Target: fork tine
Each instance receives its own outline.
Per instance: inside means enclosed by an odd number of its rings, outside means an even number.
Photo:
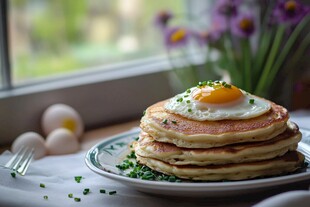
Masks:
[[[17,169],[18,169],[25,158],[28,152],[29,151],[27,147],[25,147],[21,154],[19,155],[21,156],[18,156],[16,161],[12,168],[12,170],[17,171]]]
[[[13,168],[13,167],[19,159],[25,150],[25,148],[23,145],[14,156],[6,163],[4,167],[9,168]]]
[[[34,155],[34,149],[32,148],[29,152],[28,150],[28,154],[23,161],[22,164],[20,164],[18,169],[17,170],[18,173],[23,176],[23,174],[24,176],[31,162]]]

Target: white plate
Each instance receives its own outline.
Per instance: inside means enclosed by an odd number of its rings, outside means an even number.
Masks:
[[[308,166],[306,170],[302,172],[294,174],[268,178],[255,179],[251,180],[239,181],[213,182],[189,182],[183,183],[160,181],[150,181],[133,178],[130,178],[124,175],[121,175],[119,169],[115,167],[129,152],[128,144],[132,142],[138,135],[140,129],[134,129],[130,131],[108,138],[97,144],[88,151],[85,158],[86,165],[93,171],[101,175],[114,180],[131,187],[139,191],[156,194],[166,195],[183,196],[219,196],[234,195],[264,190],[273,187],[278,187],[282,185],[289,184],[301,181],[310,183],[310,166]],[[298,149],[301,151],[310,143],[310,130],[301,129],[303,136],[302,140]],[[310,159],[309,150],[306,156],[308,162]]]

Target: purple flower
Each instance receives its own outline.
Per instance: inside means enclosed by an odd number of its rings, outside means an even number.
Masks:
[[[173,16],[172,12],[165,10],[164,10],[160,12],[156,15],[155,20],[155,25],[162,29],[164,29],[167,25],[169,21],[169,20],[173,18]]]
[[[241,3],[241,0],[219,0],[217,1],[216,2],[215,9],[215,13],[224,17],[228,18],[236,16],[238,12],[238,7]]]
[[[175,27],[173,28],[166,28],[164,38],[165,36],[165,44],[168,49],[181,47],[186,45],[188,41],[189,37],[189,32],[186,28],[182,27]]]
[[[221,37],[222,33],[219,31],[213,30],[209,30],[211,31],[206,31],[200,32],[196,34],[195,35],[197,39],[200,44],[209,44],[207,43],[211,44],[217,42]]]
[[[248,37],[252,35],[254,33],[255,29],[255,24],[253,15],[249,14],[240,14],[235,18],[233,19],[231,27],[232,33],[240,37]]]
[[[281,0],[280,2],[279,0],[273,12],[273,18],[275,22],[286,23],[297,24],[303,17],[309,13],[309,7],[306,6],[301,4],[298,0]]]
[[[230,27],[231,22],[232,18],[236,17],[238,13],[238,8],[241,3],[241,0],[217,0],[215,6],[212,12],[212,23],[215,24],[213,23],[220,25],[221,29],[224,31],[228,30]]]

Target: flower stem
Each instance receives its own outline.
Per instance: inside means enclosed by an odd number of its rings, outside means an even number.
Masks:
[[[261,33],[261,38],[258,44],[258,49],[256,55],[257,53],[255,60],[254,58],[255,62],[253,65],[255,67],[255,71],[254,77],[258,77],[262,74],[260,74],[263,63],[266,58],[267,52],[267,51],[269,48],[272,35],[272,31],[266,31],[263,33]],[[256,82],[258,81],[257,79]]]
[[[276,35],[273,43],[271,49],[270,53],[265,66],[263,70],[262,76],[260,78],[257,86],[255,92],[255,94],[261,95],[262,93],[265,89],[267,80],[270,73],[271,68],[277,55],[281,42],[283,35],[285,31],[285,26],[281,25],[278,28],[277,32],[276,30]]]
[[[303,20],[303,21],[298,24],[298,25],[293,32],[289,37],[286,43],[274,64],[271,73],[270,71],[269,80],[271,80],[273,80],[281,66],[282,66],[284,61],[291,49],[294,44],[295,43],[298,36],[302,30],[307,24],[310,19],[309,17],[304,19]],[[302,46],[306,46],[304,42],[303,42],[300,44],[302,48]],[[298,51],[297,49],[295,54],[298,53],[299,49]],[[270,81],[269,81],[268,85],[271,84]]]
[[[224,48],[226,51],[224,52],[226,61],[227,68],[226,69],[228,70],[234,84],[236,85],[236,81],[240,88],[241,87],[243,86],[243,81],[241,76],[240,78],[240,72],[238,68],[237,61],[235,58],[233,49],[232,48],[232,41],[230,33],[227,33],[224,37]]]
[[[295,64],[300,61],[300,59],[304,56],[302,56],[306,50],[310,47],[310,33],[308,33],[308,34],[301,42],[299,48],[296,49],[296,53],[292,56],[291,61],[287,64],[284,72],[287,73],[289,73],[290,71],[294,71],[296,70],[292,70],[292,66],[293,68]]]
[[[243,67],[244,72],[243,77],[245,85],[245,87],[244,89],[249,92],[252,92],[252,83],[251,66],[251,50],[250,43],[249,39],[243,39],[241,40],[241,44],[243,55]]]

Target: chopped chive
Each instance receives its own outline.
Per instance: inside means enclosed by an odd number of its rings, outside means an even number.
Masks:
[[[79,183],[81,182],[82,176],[76,176],[74,177],[76,182]]]
[[[231,88],[231,85],[226,83],[227,82],[223,82],[222,85],[226,88]]]
[[[129,177],[134,178],[138,178],[138,174],[134,171],[130,171],[127,175]]]
[[[187,88],[186,93],[191,93],[191,91],[192,90],[188,89]]]
[[[178,97],[177,102],[182,102],[183,100],[182,96],[181,98],[179,98]]]
[[[100,189],[100,193],[106,193],[106,190],[104,189]]]
[[[186,103],[190,103],[190,100],[187,100]]]
[[[73,198],[73,194],[71,193],[69,194],[68,195],[69,198]]]
[[[146,113],[146,110],[143,111],[143,117]]]
[[[199,82],[197,87],[201,87],[207,85],[207,81],[202,81],[204,82]]]
[[[137,137],[133,140],[138,141],[139,139],[139,137]]]
[[[120,164],[116,165],[116,167],[123,171],[130,168],[130,167],[134,167],[134,163],[131,161],[127,159],[125,160]]]
[[[48,196],[46,195],[45,195],[42,197],[46,200],[48,200]]]
[[[132,152],[126,156],[126,157],[130,159],[131,158],[135,159],[136,157],[135,152],[134,151],[130,151]]]
[[[250,104],[254,104],[254,99],[250,99],[249,102]]]
[[[85,190],[84,188],[83,194],[86,195],[91,191],[89,190],[91,189],[87,188]]]
[[[14,179],[16,177],[16,173],[15,172],[11,172],[11,175]]]
[[[171,182],[175,182],[176,181],[176,177],[174,176],[169,176],[168,181]]]
[[[109,194],[110,195],[116,194],[118,192],[116,191],[110,191]]]
[[[40,182],[40,187],[43,188],[45,188],[45,184],[41,183]]]
[[[76,198],[75,196],[74,201],[79,202],[81,201],[81,199],[77,197]]]
[[[172,124],[177,124],[177,121],[174,120],[170,122],[174,123]]]
[[[188,109],[188,112],[192,112],[192,109]]]
[[[207,81],[206,85],[210,86],[208,87],[213,87],[214,86],[214,82],[212,80],[208,80],[210,81]]]
[[[169,120],[165,119],[164,119],[162,123],[165,124],[167,124],[167,121]]]
[[[189,97],[189,95],[184,95],[184,99],[185,98]]]

